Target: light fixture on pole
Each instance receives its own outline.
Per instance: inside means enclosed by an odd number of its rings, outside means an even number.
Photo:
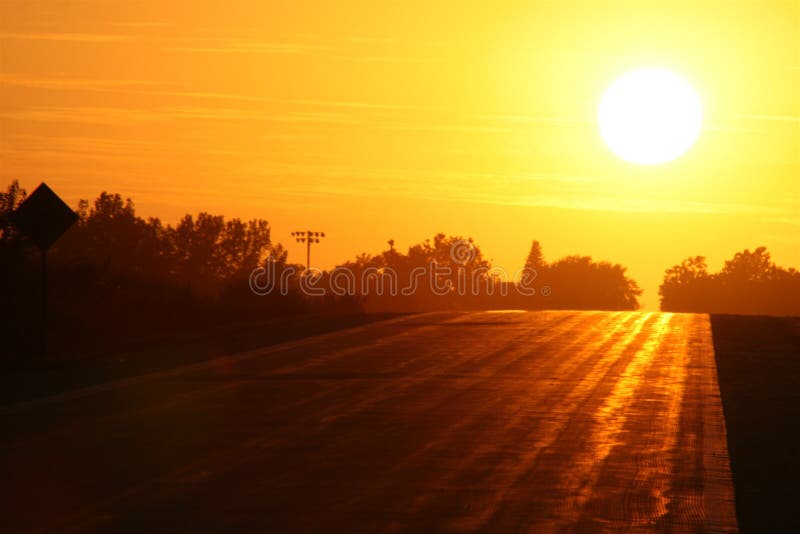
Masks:
[[[307,230],[305,231],[295,231],[290,234],[295,237],[296,241],[301,243],[305,243],[307,247],[307,261],[306,270],[310,269],[310,252],[312,243],[319,243],[321,238],[325,237],[325,232]]]

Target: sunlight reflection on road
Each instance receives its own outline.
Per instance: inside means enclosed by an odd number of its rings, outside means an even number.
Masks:
[[[507,311],[427,314],[406,317],[95,388],[0,412],[9,432],[0,445],[12,452],[0,466],[15,494],[2,510],[9,524],[35,526],[44,531],[104,528],[157,517],[162,524],[185,526],[186,517],[210,525],[223,515],[232,530],[251,530],[254,525],[268,525],[279,531],[372,530],[536,532],[628,529],[670,531],[736,531],[733,496],[708,317],[699,315],[637,312]],[[47,516],[23,513],[42,498],[50,503]],[[61,501],[49,488],[72,488],[73,501]],[[58,458],[58,469],[42,471],[40,458]]]

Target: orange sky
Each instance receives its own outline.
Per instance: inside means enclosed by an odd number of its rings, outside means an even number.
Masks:
[[[172,223],[183,213],[205,211],[270,220],[274,239],[289,246],[292,261],[304,261],[304,251],[288,234],[297,229],[325,230],[329,237],[314,252],[314,264],[327,268],[365,251],[378,253],[392,237],[402,249],[439,231],[473,236],[493,263],[514,271],[521,266],[532,238],[541,240],[548,260],[576,252],[623,263],[645,289],[644,306],[657,308],[657,286],[665,269],[689,255],[706,254],[714,270],[737,250],[766,244],[781,265],[800,265],[800,1],[746,2],[668,2],[644,8],[645,2],[497,2],[480,7],[463,2],[311,2],[227,1],[208,8],[197,2],[0,1],[0,181],[19,178],[30,190],[44,179],[71,204],[105,189],[133,197],[141,216],[157,215]],[[705,124],[698,144],[681,159],[655,168],[621,162],[604,147],[595,122],[596,106],[605,87],[619,74],[641,65],[667,67],[689,79],[704,100]]]

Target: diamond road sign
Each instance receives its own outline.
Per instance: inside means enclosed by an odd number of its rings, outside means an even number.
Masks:
[[[36,189],[13,213],[12,219],[16,227],[34,241],[39,248],[44,251],[54,244],[63,233],[78,220],[79,216],[51,190],[45,183],[41,183]]]

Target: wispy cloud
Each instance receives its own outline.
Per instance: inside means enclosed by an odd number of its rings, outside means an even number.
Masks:
[[[376,43],[389,43],[394,41],[393,39],[385,37],[380,37],[360,36],[356,35],[352,36],[346,37],[346,40],[357,43],[365,43],[369,44]]]
[[[92,43],[120,43],[131,42],[160,44],[163,51],[195,53],[246,54],[304,54],[317,53],[332,50],[332,46],[299,40],[260,41],[222,38],[173,37],[159,36],[143,33],[135,34],[125,33],[45,32],[22,33],[18,32],[0,32],[0,40],[17,40]],[[131,22],[129,23],[117,23],[113,25],[135,30],[158,28],[169,26],[165,23],[145,22],[139,23]]]
[[[165,47],[164,50],[175,52],[200,53],[241,54],[307,54],[330,50],[328,46],[288,41],[269,42],[247,41],[212,40],[214,41],[197,41],[193,44],[189,44]]]
[[[510,129],[501,127],[452,123],[454,124],[439,124],[435,123],[423,124],[411,124],[395,122],[387,122],[383,121],[374,123],[375,128],[386,130],[417,132],[464,133],[507,133],[511,131]]]
[[[164,28],[173,26],[171,23],[160,21],[130,21],[126,22],[118,22],[112,23],[112,25],[120,27],[140,29],[153,28]]]
[[[598,185],[602,181],[589,176],[578,176],[556,173],[484,173],[388,168],[339,167],[308,164],[277,164],[252,172],[281,180],[274,189],[275,193],[290,196],[350,196],[365,197],[382,196],[405,197],[438,201],[463,202],[497,205],[634,213],[689,213],[713,215],[728,215],[779,216],[791,213],[784,208],[764,205],[715,202],[703,202],[609,194]],[[536,191],[536,194],[521,194],[522,191]]]
[[[0,118],[10,120],[91,124],[122,125],[134,123],[174,120],[258,121],[284,123],[309,124],[363,124],[363,122],[340,113],[327,112],[293,111],[274,113],[248,109],[189,107],[166,107],[146,109],[139,108],[97,107],[80,106],[82,107],[33,107],[0,112]]]
[[[114,173],[125,173],[132,167],[138,166],[146,159],[174,157],[174,153],[164,147],[140,143],[110,142],[104,139],[84,138],[48,138],[45,143],[41,138],[31,140],[17,139],[0,145],[0,158],[6,161],[16,160],[24,163],[26,170],[30,171],[41,162],[46,162],[43,168],[51,169],[54,164],[60,165],[59,176],[67,169],[78,168],[83,172],[94,168],[96,164],[102,163],[108,174],[108,169],[112,167]]]
[[[271,102],[300,105],[304,105],[326,107],[351,108],[387,110],[410,110],[429,111],[435,109],[429,106],[409,105],[386,103],[381,103],[362,101],[323,100],[295,99],[290,99],[271,98],[265,99]]]
[[[725,126],[717,124],[710,124],[702,126],[705,131],[715,132],[734,133],[763,133],[763,130],[754,128],[746,128],[730,126]]]
[[[0,40],[27,40],[50,41],[80,42],[91,43],[105,43],[131,41],[136,38],[134,36],[119,34],[70,33],[0,33]]]
[[[46,150],[59,151],[71,154],[116,154],[137,155],[143,152],[164,151],[169,151],[170,147],[165,147],[163,143],[138,139],[121,139],[80,136],[49,136],[45,137],[30,135],[13,135],[6,138],[2,144],[16,151],[23,151],[32,152]]]
[[[427,106],[399,104],[382,102],[306,99],[292,99],[207,91],[197,91],[183,90],[175,85],[152,80],[112,79],[82,78],[78,77],[37,76],[19,73],[0,73],[0,85],[28,87],[43,89],[60,90],[67,89],[77,91],[100,91],[118,93],[181,97],[196,99],[220,100],[282,104],[300,107],[313,107],[379,110],[406,110],[429,111],[435,109]],[[177,87],[172,89],[166,87]]]
[[[744,119],[753,120],[773,121],[780,122],[800,122],[800,116],[796,115],[785,115],[763,114],[741,114],[737,116]]]
[[[22,74],[0,73],[0,85],[9,85],[44,89],[63,90],[96,91],[112,91],[129,90],[133,92],[139,92],[142,87],[164,86],[162,82],[143,80],[115,79],[102,79],[67,77],[39,77]]]
[[[248,109],[181,107],[173,107],[160,110],[163,116],[174,119],[230,120],[228,121],[255,121],[293,123],[328,124],[362,124],[362,121],[351,118],[344,114],[335,112],[291,111],[274,113]]]
[[[409,117],[403,113],[406,108],[400,106],[353,102],[292,100],[298,109],[292,109],[282,106],[277,110],[254,107],[184,106],[163,106],[147,108],[136,107],[60,106],[41,106],[13,109],[0,112],[0,118],[9,120],[90,124],[122,125],[132,123],[179,120],[283,123],[287,125],[312,126],[318,128],[334,126],[356,126],[375,130],[409,132],[470,133],[505,133],[511,130],[501,125],[477,124],[464,117],[450,116],[429,117],[421,124],[412,113]],[[372,114],[373,110],[401,111],[397,114]],[[183,94],[156,91],[135,91],[142,93],[152,93]],[[105,81],[98,84],[103,89]]]
[[[336,59],[353,62],[370,63],[382,63],[413,64],[417,63],[421,64],[428,63],[434,63],[444,61],[443,58],[427,57],[405,56],[382,55],[380,56],[333,56]]]
[[[163,120],[167,117],[161,112],[150,110],[126,108],[92,107],[41,107],[37,108],[26,108],[0,112],[0,119],[45,122],[63,122],[87,124],[124,125],[134,122],[146,122]]]
[[[772,218],[765,219],[768,221],[789,226],[797,228],[800,227],[800,217],[790,218],[792,217],[776,217]]]
[[[504,114],[477,114],[472,117],[479,120],[512,124],[525,124],[546,123],[571,125],[592,123],[593,119],[571,117],[540,115]]]

